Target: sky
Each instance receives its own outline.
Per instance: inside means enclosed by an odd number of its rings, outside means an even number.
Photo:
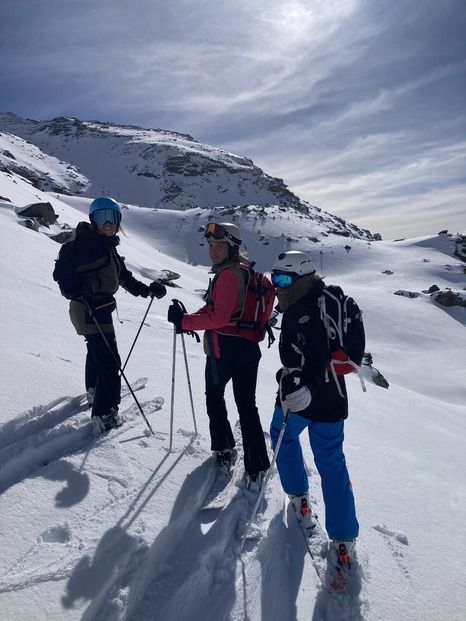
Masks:
[[[448,234],[402,241],[352,240],[349,252],[346,239],[330,234],[320,242],[327,283],[339,284],[362,307],[367,343],[374,365],[362,367],[367,391],[363,393],[357,375],[346,376],[350,413],[345,425],[345,453],[355,496],[360,532],[357,542],[357,563],[351,568],[349,591],[331,594],[322,587],[274,467],[250,532],[256,537],[237,550],[257,498],[246,490],[241,458],[230,485],[222,490],[222,479],[211,487],[215,476],[204,396],[204,357],[202,345],[186,335],[185,342],[198,436],[195,431],[180,336],[176,338],[175,383],[173,379],[173,326],[167,322],[167,310],[174,296],[191,312],[199,309],[209,279],[207,249],[203,265],[196,260],[198,244],[193,235],[199,211],[149,210],[134,206],[124,210],[124,231],[119,249],[136,278],[148,283],[168,269],[181,275],[164,298],[150,302],[119,289],[115,330],[122,361],[131,353],[124,374],[133,387],[141,376],[149,380],[136,396],[154,432],[152,436],[132,397],[123,397],[120,409],[126,420],[122,427],[100,437],[92,437],[88,407],[75,408],[84,389],[85,343],[69,322],[68,305],[51,276],[59,245],[50,238],[66,223],[75,226],[87,212],[90,199],[47,195],[20,178],[0,172],[0,202],[0,292],[3,326],[0,365],[2,376],[0,419],[0,614],[2,621],[266,621],[465,621],[464,552],[466,545],[466,490],[464,456],[466,386],[464,382],[466,308],[441,306],[426,290],[434,282],[443,291],[451,288],[466,299],[464,262],[454,256],[455,242]],[[263,428],[268,433],[275,402],[275,373],[280,366],[277,340],[269,349],[263,341],[256,395]],[[260,229],[269,238],[300,227],[303,238],[319,225],[270,206],[271,216]],[[55,224],[32,232],[18,214],[21,206],[38,200],[49,200],[59,218]],[[309,474],[310,504],[325,525],[322,491],[306,432],[300,438]],[[239,228],[255,235],[258,264],[270,259],[252,219],[244,216]],[[225,391],[229,417],[240,445],[232,386]],[[324,545],[314,562],[325,578],[327,564]],[[378,369],[390,384],[387,390],[371,381]],[[161,410],[154,411],[150,404],[160,395],[165,401]],[[176,243],[168,243],[174,229],[180,233]],[[176,254],[182,246],[189,253],[188,260]],[[172,387],[174,393],[173,426],[171,422]],[[295,240],[290,247],[299,249],[303,240]]]
[[[0,24],[0,110],[39,120],[65,116],[172,130],[190,134],[197,140],[250,158],[268,174],[281,178],[300,198],[388,239],[435,234],[444,229],[466,233],[466,37],[466,3],[462,0],[380,0],[228,1],[220,0],[98,0],[3,0]]]

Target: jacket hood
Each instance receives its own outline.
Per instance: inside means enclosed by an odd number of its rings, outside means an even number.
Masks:
[[[298,279],[298,280],[289,287],[284,289],[279,289],[277,292],[277,296],[281,310],[286,311],[299,301],[307,296],[313,298],[317,298],[321,293],[325,285],[322,279],[322,276],[318,274],[310,274]]]
[[[76,238],[85,239],[92,239],[98,241],[104,245],[109,248],[113,248],[119,245],[120,239],[117,235],[109,236],[104,235],[100,233],[89,223],[83,221],[78,223],[76,230]]]

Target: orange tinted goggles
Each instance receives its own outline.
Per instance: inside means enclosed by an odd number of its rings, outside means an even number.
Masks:
[[[207,238],[212,237],[217,240],[222,240],[225,236],[225,229],[223,225],[214,223],[210,223],[206,228],[204,235]]]
[[[231,240],[232,244],[241,245],[241,240],[237,238],[228,231],[223,225],[214,223],[210,223],[206,228],[204,235],[207,238],[213,237],[216,240],[224,240],[222,241]]]

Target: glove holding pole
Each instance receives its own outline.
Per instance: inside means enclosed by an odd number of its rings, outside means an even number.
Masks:
[[[302,370],[294,367],[293,369],[289,369],[287,374],[281,376],[280,383],[280,396],[283,407],[293,412],[299,412],[305,409],[310,405],[312,398],[311,394],[308,388],[302,381]]]
[[[154,296],[158,299],[162,298],[166,295],[167,291],[165,285],[161,283],[158,281],[153,281],[149,286],[149,294],[151,297],[155,297]]]
[[[182,328],[182,323],[183,317],[186,313],[186,309],[183,303],[177,299],[173,299],[172,303],[169,307],[167,316],[167,320],[174,325],[176,334],[183,334],[185,333],[192,336],[196,339],[199,344],[200,338],[198,334],[194,331],[190,330],[186,330]]]
[[[186,311],[184,307],[180,301],[176,300],[172,300],[172,303],[169,307],[167,317],[168,322],[173,323],[177,334],[183,333],[182,323],[183,317]]]
[[[162,298],[166,295],[166,288],[163,283],[158,281],[154,281],[148,286],[144,285],[147,289],[147,294],[141,293],[142,297],[150,297],[150,301],[132,345],[128,354],[125,362],[122,367],[122,371],[124,371],[135,345],[143,326],[152,304],[155,296],[158,300]]]
[[[86,309],[86,310],[90,316],[94,308],[94,300],[93,295],[85,292],[77,292],[68,295],[69,299],[81,303]]]

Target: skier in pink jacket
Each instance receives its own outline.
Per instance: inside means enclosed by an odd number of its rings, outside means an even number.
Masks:
[[[233,334],[228,325],[230,320],[243,305],[246,293],[244,270],[240,265],[250,261],[238,250],[242,242],[241,231],[232,223],[216,224],[210,223],[205,231],[214,276],[209,285],[205,300],[207,304],[192,314],[183,313],[177,305],[170,306],[167,319],[174,324],[178,333],[189,331],[204,330],[204,350],[206,354],[205,383],[206,405],[210,423],[211,447],[221,468],[228,473],[237,456],[234,437],[229,421],[224,395],[227,383],[231,380],[240,421],[243,442],[245,470],[249,489],[257,491],[270,464],[255,398],[259,360],[261,356],[259,344],[247,338]]]

